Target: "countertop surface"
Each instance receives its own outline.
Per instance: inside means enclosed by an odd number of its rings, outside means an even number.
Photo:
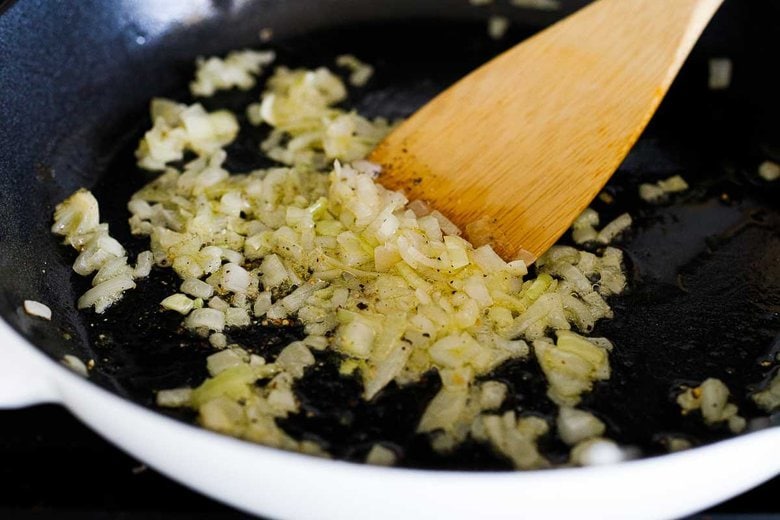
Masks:
[[[251,517],[195,493],[175,483],[115,448],[83,425],[64,409],[52,404],[22,410],[0,411],[0,480],[3,484],[0,493],[0,518],[113,519],[247,519]],[[762,486],[695,516],[695,518],[736,519],[780,519],[780,476]]]

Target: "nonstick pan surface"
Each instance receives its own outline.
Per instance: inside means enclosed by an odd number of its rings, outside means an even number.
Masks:
[[[169,293],[176,279],[159,270],[103,315],[75,311],[74,302],[90,283],[71,272],[73,255],[48,233],[54,205],[80,186],[91,188],[101,202],[102,217],[133,256],[146,245],[128,233],[126,200],[151,177],[134,167],[133,148],[149,122],[145,113],[148,99],[157,94],[188,100],[186,86],[195,56],[246,46],[276,48],[281,64],[313,66],[332,63],[335,56],[348,51],[375,65],[378,73],[366,88],[353,90],[349,103],[369,115],[404,117],[460,76],[583,2],[564,2],[562,12],[547,13],[499,6],[477,9],[464,2],[273,2],[205,2],[179,3],[123,2],[120,9],[95,1],[69,6],[33,1],[12,3],[0,17],[0,100],[0,310],[5,320],[54,360],[71,353],[97,362],[90,380],[117,394],[152,408],[156,390],[202,381],[209,345],[178,330],[179,318],[159,312],[158,302]],[[684,436],[697,445],[729,436],[725,429],[705,427],[697,416],[681,417],[673,396],[680,386],[716,376],[729,386],[743,416],[762,416],[747,396],[776,372],[780,338],[780,185],[757,178],[757,166],[766,159],[780,160],[779,102],[768,76],[778,51],[774,29],[780,9],[769,0],[752,2],[726,2],[690,58],[650,126],[606,189],[613,202],[595,201],[604,221],[627,210],[634,217],[635,227],[617,244],[625,251],[630,282],[628,293],[611,300],[616,319],[600,323],[594,333],[613,340],[612,379],[598,386],[582,405],[608,422],[608,436],[647,455],[664,453],[664,435]],[[440,385],[435,373],[409,388],[390,387],[373,404],[362,403],[358,381],[336,377],[336,360],[324,354],[297,387],[303,411],[282,424],[293,435],[320,440],[337,459],[360,460],[377,440],[397,447],[401,466],[429,468],[508,469],[507,463],[482,446],[467,444],[450,457],[437,456],[414,430],[420,414]],[[556,412],[534,361],[515,361],[499,368],[494,376],[510,384],[509,408],[548,416]],[[234,340],[270,356],[302,332],[298,328],[255,328],[233,334]],[[657,206],[638,200],[637,185],[681,173],[693,188]],[[261,134],[245,130],[228,150],[228,168],[238,172],[261,166],[253,153]],[[733,61],[734,77],[730,89],[713,91],[707,85],[709,59],[726,57]],[[504,39],[495,42],[486,35],[485,18],[495,11],[517,21]],[[25,298],[46,302],[55,313],[52,322],[38,322],[18,310]],[[247,103],[248,95],[224,94],[206,102],[207,107],[237,108]],[[565,447],[550,438],[543,449],[552,460],[564,461]],[[256,32],[271,26],[275,35],[270,45],[261,45]],[[189,413],[164,412],[189,422]]]

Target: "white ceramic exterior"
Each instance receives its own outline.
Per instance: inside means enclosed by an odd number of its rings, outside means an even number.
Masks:
[[[53,362],[0,320],[0,407],[11,408],[56,401],[117,446],[175,480],[209,496],[246,511],[275,518],[304,519],[337,519],[486,518],[554,518],[643,519],[674,518],[703,509],[740,493],[780,473],[780,428],[768,429],[684,452],[607,466],[525,472],[467,472],[431,471],[385,468],[327,460],[266,448],[217,434],[170,419],[110,393]]]

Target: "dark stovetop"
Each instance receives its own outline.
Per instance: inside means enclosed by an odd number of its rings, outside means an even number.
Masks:
[[[0,518],[71,519],[199,519],[236,520],[252,518],[201,496],[173,482],[118,450],[85,427],[60,406],[46,405],[23,410],[0,411]],[[696,518],[780,519],[780,476],[762,486],[700,514]]]

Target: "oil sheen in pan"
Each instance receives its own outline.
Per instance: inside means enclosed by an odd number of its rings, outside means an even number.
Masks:
[[[595,201],[594,206],[606,220],[628,210],[636,224],[618,246],[625,250],[629,272],[629,291],[611,300],[616,319],[599,323],[594,333],[613,340],[612,379],[597,386],[581,405],[607,421],[609,437],[650,454],[663,453],[663,434],[684,435],[697,444],[727,437],[726,428],[708,428],[695,416],[682,418],[672,395],[680,384],[717,376],[729,386],[744,417],[760,416],[746,394],[768,376],[779,343],[780,317],[780,218],[778,189],[754,178],[763,142],[740,130],[746,123],[739,96],[724,98],[706,90],[706,81],[693,81],[700,71],[695,53],[651,125],[607,188],[614,202]],[[405,39],[394,38],[402,27],[391,24],[338,29],[278,43],[278,64],[312,66],[332,64],[335,56],[348,51],[377,67],[376,76],[366,89],[353,92],[348,103],[365,114],[404,117],[448,84],[526,34],[516,27],[500,43],[488,39],[481,24],[404,23]],[[417,384],[402,389],[392,384],[370,405],[361,400],[359,380],[339,376],[334,354],[318,353],[318,362],[296,386],[302,411],[280,423],[293,436],[319,439],[336,458],[361,461],[375,441],[396,446],[400,465],[426,468],[509,469],[511,465],[481,445],[467,442],[450,456],[437,455],[414,429],[425,405],[441,386],[434,372]],[[205,357],[214,352],[207,343],[179,329],[180,316],[160,311],[158,303],[179,284],[174,274],[155,270],[151,277],[103,315],[86,314],[92,344],[99,361],[94,375],[99,382],[144,405],[153,406],[155,390],[199,383],[205,376]],[[128,234],[126,202],[150,177],[135,167],[132,148],[150,121],[139,114],[137,126],[127,129],[127,143],[94,190],[113,233],[134,254],[146,248],[144,242]],[[548,416],[554,413],[539,366],[533,360],[508,362],[490,376],[507,382],[511,391],[504,408]],[[233,333],[231,339],[263,355],[272,355],[302,333],[298,327],[272,328],[257,326]],[[654,207],[637,199],[638,183],[681,173],[693,188],[665,203]],[[242,171],[263,166],[255,151],[261,132],[245,124],[244,129],[229,150],[228,169]],[[259,95],[257,89],[245,94],[225,93],[208,100],[204,104],[238,109]],[[553,437],[542,441],[542,450],[552,461],[563,462],[567,449]],[[188,101],[185,84],[192,70],[182,71],[182,91],[162,94]],[[195,420],[189,411],[165,411],[185,421]],[[381,44],[389,37],[400,43],[392,48]],[[74,282],[84,291],[89,281],[78,279]]]

